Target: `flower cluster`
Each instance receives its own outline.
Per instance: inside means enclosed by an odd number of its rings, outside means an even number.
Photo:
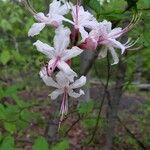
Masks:
[[[59,95],[63,95],[61,103],[60,113],[62,122],[63,117],[68,111],[68,97],[77,98],[84,94],[84,91],[80,89],[77,94],[75,89],[82,87],[86,82],[86,77],[82,75],[79,79],[75,80],[78,76],[76,72],[72,70],[70,62],[71,62],[71,59],[81,54],[85,49],[89,50],[95,50],[99,45],[103,45],[103,49],[101,50],[99,55],[102,57],[106,57],[107,53],[110,52],[114,61],[112,64],[117,64],[119,60],[115,49],[120,49],[122,55],[127,48],[131,47],[134,43],[129,40],[123,44],[117,39],[120,37],[131,29],[133,25],[138,19],[133,19],[129,25],[125,29],[120,28],[116,28],[112,29],[112,23],[105,20],[99,23],[94,16],[88,11],[84,10],[84,8],[78,4],[74,5],[72,3],[58,0],[53,0],[49,7],[49,11],[47,15],[41,12],[37,13],[34,13],[34,17],[37,22],[33,24],[29,30],[28,35],[32,37],[39,34],[46,26],[52,26],[55,30],[55,34],[53,42],[53,48],[47,44],[42,42],[43,41],[38,40],[33,44],[37,49],[40,52],[44,54],[48,57],[49,61],[40,71],[40,75],[43,80],[47,86],[51,86],[57,89],[50,94],[51,99],[56,99]],[[71,30],[67,27],[62,24],[65,22],[71,26]],[[65,18],[69,12],[73,18],[71,19]],[[55,74],[56,70],[59,70],[54,79],[53,78]]]

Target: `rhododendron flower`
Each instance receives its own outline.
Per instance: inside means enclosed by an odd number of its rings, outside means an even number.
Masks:
[[[68,13],[69,11],[69,9],[67,5],[66,4],[62,5],[61,6],[61,2],[56,0],[52,0],[54,1],[50,4],[49,8],[49,12],[45,17],[44,13],[40,12],[35,15],[34,14],[35,19],[39,22],[38,23],[34,23],[30,29],[28,33],[28,36],[33,36],[38,35],[43,28],[47,25],[53,26],[56,27],[60,26],[62,23],[62,21],[66,21],[70,22],[69,20],[62,16]]]
[[[47,72],[50,77],[51,75],[56,68],[56,67],[62,71],[67,75],[71,82],[72,80],[73,82],[73,78],[78,75],[70,68],[70,66],[65,62],[67,61],[74,57],[75,57],[82,53],[83,50],[75,46],[70,49],[67,49],[68,45],[69,45],[70,39],[69,34],[70,36],[70,30],[67,28],[65,28],[62,26],[55,31],[54,44],[54,48],[38,40],[38,41],[33,44],[38,48],[36,49],[46,55],[50,60],[48,64],[48,68]]]
[[[116,39],[122,36],[122,35],[128,31],[126,27],[125,29],[120,28],[116,28],[112,29],[112,23],[105,20],[103,22],[99,23],[99,27],[98,25],[97,28],[91,31],[88,36],[84,36],[85,41],[82,43],[81,43],[79,47],[81,48],[94,49],[98,46],[96,45],[104,45],[104,47],[101,51],[100,53],[100,57],[106,57],[108,51],[110,52],[112,56],[114,61],[112,65],[117,64],[119,61],[119,59],[115,50],[115,48],[120,49],[121,49],[121,54],[123,54],[128,46],[125,44],[123,44]],[[86,42],[87,41],[89,42]]]
[[[79,79],[72,83],[70,83],[70,82],[66,76],[63,72],[59,72],[56,76],[56,81],[55,81],[50,77],[46,75],[45,76],[46,72],[47,71],[41,71],[40,74],[41,77],[47,86],[52,86],[50,87],[58,88],[52,92],[49,96],[52,98],[50,99],[56,99],[59,95],[63,94],[62,100],[61,103],[60,112],[61,116],[60,121],[62,121],[64,114],[65,116],[68,112],[68,98],[69,96],[75,98],[77,98],[81,96],[82,95],[84,95],[84,91],[80,89],[78,94],[76,91],[75,93],[74,89],[77,89],[83,86],[84,84],[85,86],[86,81],[86,77],[84,76],[80,77]]]
[[[81,34],[81,37],[84,38],[86,36],[88,36],[88,32],[84,29],[86,28],[91,29],[95,29],[97,27],[98,23],[92,14],[87,11],[86,12],[82,6],[73,6],[72,9],[72,13],[73,21],[72,23],[77,31],[78,29]]]

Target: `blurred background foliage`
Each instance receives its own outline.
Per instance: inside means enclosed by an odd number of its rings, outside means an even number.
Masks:
[[[34,128],[35,123],[44,128],[46,120],[40,110],[39,111],[30,109],[41,105],[45,107],[51,103],[47,97],[48,91],[45,92],[45,96],[38,100],[35,98],[41,96],[40,93],[42,90],[44,85],[39,77],[38,73],[41,67],[45,64],[46,60],[44,56],[38,52],[36,50],[32,43],[38,39],[47,43],[52,44],[54,33],[53,28],[45,28],[40,35],[30,39],[27,34],[30,27],[34,21],[33,17],[29,14],[27,10],[16,1],[10,0],[0,0],[0,102],[1,100],[0,109],[0,150],[21,150],[14,147],[21,147],[16,141],[22,141],[17,137],[22,137],[28,128]],[[105,3],[101,6],[97,0],[85,0],[84,2],[89,9],[93,12],[96,18],[100,21],[104,19],[107,19],[113,22],[121,21],[117,26],[121,26],[124,19],[131,20],[132,18],[132,11],[143,12],[140,21],[129,34],[135,41],[138,37],[139,39],[136,47],[143,47],[137,51],[129,51],[128,56],[124,61],[128,63],[127,80],[132,78],[132,82],[135,78],[134,74],[140,72],[141,76],[140,83],[149,83],[150,79],[150,31],[149,33],[150,25],[150,0],[113,0],[109,3]],[[80,115],[89,115],[89,118],[84,119],[82,123],[84,127],[89,131],[97,121],[90,117],[91,113],[95,104],[90,102],[89,104],[82,104],[78,109]],[[106,79],[106,58],[99,60],[94,64],[91,77],[96,78]],[[33,130],[30,134],[35,141],[28,141],[33,143],[33,150],[47,150],[48,146],[46,140],[43,138],[41,132],[37,133]],[[47,0],[32,0],[31,3],[38,12],[47,12],[49,1]],[[64,138],[61,142],[56,144],[52,149],[57,150],[66,150],[68,146],[68,141]],[[137,117],[136,119],[140,122],[141,129],[145,130],[145,124],[149,123],[146,119]],[[79,71],[79,58],[75,58],[73,61],[73,65],[75,70]],[[149,103],[145,106],[146,108],[144,114],[147,118],[150,113],[150,108]],[[133,3],[134,9],[129,12],[130,8],[125,9],[129,3]],[[116,72],[115,66],[112,66],[112,82]],[[104,126],[106,122],[102,120],[99,126]],[[128,144],[134,144],[134,140],[130,139]],[[127,89],[133,91],[133,87],[131,86]],[[26,96],[26,93],[30,93],[30,96]],[[148,139],[143,140],[148,143]],[[116,144],[117,142],[121,139],[117,139]]]

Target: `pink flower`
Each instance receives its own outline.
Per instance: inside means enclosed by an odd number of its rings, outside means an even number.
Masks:
[[[61,6],[61,2],[56,0],[52,0],[54,1],[50,4],[49,8],[49,12],[45,17],[44,13],[40,12],[38,13],[34,16],[35,18],[38,22],[39,23],[34,23],[30,29],[29,28],[28,36],[32,36],[32,37],[39,34],[43,28],[47,25],[54,26],[52,27],[57,27],[61,25],[62,23],[62,21],[66,21],[70,22],[69,20],[62,16],[68,13],[69,11],[69,9],[66,4],[62,5]]]
[[[95,29],[98,24],[98,23],[92,14],[87,11],[86,12],[82,6],[75,5],[77,6],[73,6],[72,9],[72,13],[71,13],[73,18],[73,22],[72,23],[77,31],[78,29],[81,34],[81,37],[84,38],[86,36],[88,36],[88,32],[84,29],[86,28],[91,29]]]
[[[124,29],[120,28],[116,28],[112,29],[112,23],[105,20],[103,22],[99,23],[99,24],[96,29],[92,30],[88,35],[84,36],[82,42],[79,47],[81,48],[90,49],[95,49],[98,45],[102,45],[105,47],[101,50],[100,55],[101,58],[106,57],[108,51],[110,52],[113,58],[114,62],[111,64],[113,65],[118,63],[119,61],[119,59],[115,50],[117,47],[117,49],[121,49],[121,53],[122,55],[129,46],[128,45],[132,46],[130,45],[132,44],[128,42],[128,43],[123,44],[117,40],[120,37],[125,33],[128,32],[132,25],[133,24],[130,24],[125,28]],[[87,41],[89,42],[86,42]]]
[[[38,40],[38,41],[33,44],[38,48],[36,49],[46,55],[50,60],[48,64],[48,75],[51,76],[51,75],[56,68],[56,67],[62,71],[67,75],[71,82],[72,80],[73,82],[73,78],[78,75],[70,68],[70,67],[66,62],[72,58],[77,56],[81,54],[83,50],[75,46],[70,49],[67,49],[68,45],[69,45],[70,39],[69,34],[70,36],[70,30],[67,28],[63,28],[65,27],[61,26],[54,32],[56,33],[54,39],[54,48]]]
[[[67,76],[66,78],[66,76],[63,72],[59,72],[56,76],[56,81],[55,81],[50,77],[44,74],[47,72],[40,72],[40,75],[44,82],[47,86],[51,86],[57,89],[55,90],[49,95],[53,100],[57,98],[59,95],[63,94],[62,101],[61,100],[60,115],[61,115],[60,122],[60,124],[63,119],[64,115],[67,115],[68,111],[68,98],[69,96],[75,98],[77,98],[81,96],[82,95],[84,95],[84,91],[80,89],[78,94],[76,91],[75,93],[74,89],[77,89],[83,86],[84,84],[85,86],[86,81],[86,77],[84,76],[80,77],[79,79],[72,83],[70,83],[70,79],[69,81]]]

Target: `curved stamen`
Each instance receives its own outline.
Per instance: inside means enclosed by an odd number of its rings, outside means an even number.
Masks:
[[[130,48],[136,44],[138,42],[139,38],[138,39],[134,41],[133,39],[131,42],[131,38],[123,45],[127,48],[126,49]]]
[[[115,36],[120,36],[125,33],[130,31],[138,22],[140,20],[141,14],[137,15],[135,15],[137,14],[133,15],[133,17],[130,23],[122,30],[121,31],[110,36],[109,38],[113,38]]]
[[[21,0],[21,2],[26,8],[33,16],[37,14],[37,13],[28,0]]]

